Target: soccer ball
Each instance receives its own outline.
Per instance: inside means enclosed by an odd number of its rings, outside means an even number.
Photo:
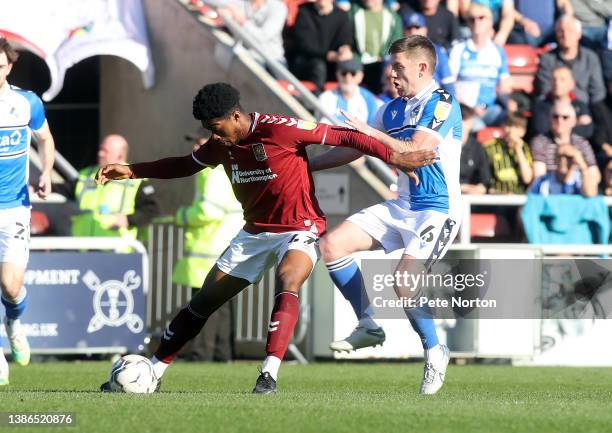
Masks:
[[[149,359],[139,355],[132,354],[123,356],[114,363],[111,370],[109,382],[111,391],[118,392],[146,394],[154,392],[157,386],[158,381],[154,373],[153,366]]]

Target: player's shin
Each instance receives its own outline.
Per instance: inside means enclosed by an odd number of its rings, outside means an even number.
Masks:
[[[27,291],[25,287],[22,287],[16,298],[10,299],[3,294],[1,298],[1,301],[5,308],[6,314],[8,321],[13,321],[19,319],[22,315],[27,305]]]
[[[190,304],[189,304],[177,314],[164,331],[160,343],[151,360],[153,364],[154,371],[157,377],[160,378],[168,366],[175,358],[184,345],[201,331],[208,318],[208,317],[194,311]]]
[[[373,317],[372,310],[365,288],[363,278],[360,270],[357,264],[351,256],[346,256],[339,259],[326,263],[331,279],[342,294],[350,303],[356,316],[359,321],[359,326],[369,329],[378,329],[382,327]]]
[[[262,373],[269,373],[274,380],[277,380],[278,372],[280,365],[288,346],[298,319],[299,309],[299,301],[297,293],[287,291],[283,291],[276,296],[273,310],[271,316],[267,338],[266,351],[266,355],[262,368]]]

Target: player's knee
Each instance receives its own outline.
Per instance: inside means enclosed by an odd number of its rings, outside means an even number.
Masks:
[[[18,278],[18,276],[12,275],[3,275],[1,280],[2,292],[3,296],[8,300],[11,301],[15,299],[18,299],[21,292],[23,283],[22,278]]]
[[[342,243],[340,237],[332,232],[320,239],[319,244],[320,252],[325,262],[327,262],[341,258],[348,254],[342,247]]]

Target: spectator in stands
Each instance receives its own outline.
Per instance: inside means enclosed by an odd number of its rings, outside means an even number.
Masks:
[[[552,85],[552,72],[556,66],[564,64],[570,67],[575,77],[579,77],[575,91],[576,98],[590,105],[602,102],[606,97],[606,90],[603,80],[601,63],[596,53],[587,48],[578,46],[581,36],[581,24],[574,16],[564,15],[557,20],[555,27],[558,47],[554,50],[541,55],[535,83],[539,95],[544,97],[550,92]],[[594,118],[596,121],[595,110],[590,106]]]
[[[576,113],[571,103],[567,101],[556,101],[553,106],[550,122],[550,134],[536,136],[532,141],[531,145],[534,157],[533,170],[535,180],[533,187],[534,192],[564,193],[578,191],[587,197],[597,195],[601,176],[593,150],[587,140],[571,132],[576,124]]]
[[[398,91],[393,82],[394,79],[393,76],[392,66],[389,60],[386,60],[383,70],[382,88],[382,92],[376,96],[384,103],[388,102],[393,99],[397,98],[399,95]]]
[[[608,22],[612,17],[612,1],[596,0],[571,0],[573,4],[574,14],[576,18],[582,25],[582,38],[581,43],[594,50],[600,50],[606,46],[606,42],[608,30]]]
[[[344,118],[339,110],[344,110],[355,116],[360,120],[369,123],[373,120],[378,108],[382,105],[382,101],[378,99],[375,95],[366,89],[360,86],[363,79],[362,64],[355,58],[347,61],[339,62],[337,66],[337,74],[338,87],[334,89],[323,92],[319,97],[320,102],[329,112],[333,113],[337,121],[344,123]],[[322,121],[332,123],[329,119],[323,118]]]
[[[492,36],[494,43],[500,46],[504,46],[514,26],[515,9],[513,0],[459,0],[459,10],[460,14],[469,25],[471,16],[471,9],[473,5],[481,5],[489,9],[492,17],[494,34]]]
[[[290,64],[290,70],[298,79],[310,81],[316,85],[317,93],[322,92],[325,81],[335,77],[335,68],[336,62],[352,59],[353,31],[352,24],[348,14],[344,11],[334,6],[333,0],[317,0],[313,2],[308,2],[300,6],[295,23],[292,29],[293,55]]]
[[[461,104],[462,124],[462,146],[460,168],[460,182],[462,193],[467,194],[485,194],[487,191],[487,187],[491,179],[491,174],[488,160],[482,144],[478,142],[472,130],[472,126],[474,115],[474,110],[465,105]]]
[[[425,26],[428,30],[428,36],[434,43],[443,47],[448,50],[452,44],[460,39],[459,24],[457,17],[450,12],[440,0],[416,0],[412,2],[402,3],[400,12],[403,17],[415,12],[419,12],[424,16]]]
[[[353,21],[355,34],[356,50],[364,67],[364,85],[374,93],[381,93],[381,79],[384,59],[387,54],[388,48],[392,42],[402,37],[402,20],[397,13],[384,6],[383,0],[363,0],[363,7],[356,2],[352,4],[350,12]]]
[[[485,144],[485,149],[492,172],[492,181],[489,189],[489,193],[510,194],[524,194],[533,177],[531,152],[524,138],[526,132],[527,122],[525,118],[514,115],[509,115],[504,122],[503,126],[504,134],[502,138],[497,138]]]
[[[593,135],[593,125],[592,120],[588,106],[583,102],[577,99],[574,91],[576,84],[570,67],[564,64],[555,67],[552,73],[552,85],[551,92],[543,98],[539,99],[534,103],[533,112],[533,116],[531,120],[531,135],[546,134],[550,131],[550,115],[555,101],[565,101],[571,103],[576,113],[577,118],[576,125],[572,132],[588,139]]]
[[[440,86],[453,95],[454,95],[454,77],[450,70],[447,51],[444,47],[434,42],[434,46],[436,51],[437,60],[433,78],[440,84]],[[404,36],[414,35],[414,34],[428,37],[428,29],[423,15],[416,12],[412,12],[403,16],[404,28]]]
[[[282,34],[286,21],[288,10],[284,2],[280,0],[251,0],[245,1],[237,0],[233,0],[225,6],[218,9],[220,14],[227,14],[240,25],[260,47],[265,48],[265,52],[273,59],[283,64],[286,64]],[[255,59],[263,64],[263,59],[255,52],[251,51]]]
[[[455,80],[455,94],[459,101],[473,108],[479,117],[475,122],[475,128],[479,129],[485,126],[499,125],[505,117],[505,110],[511,89],[511,79],[508,68],[504,49],[493,42],[491,38],[492,30],[492,15],[489,7],[479,4],[471,4],[469,11],[469,23],[472,34],[471,38],[466,41],[456,44],[450,51],[449,64]]]
[[[610,159],[606,165],[604,185],[603,191],[605,196],[612,196],[612,159]]]
[[[527,44],[537,47],[553,42],[555,37],[555,17],[565,14],[569,15],[573,15],[573,8],[570,0],[514,0],[515,14],[515,26],[507,41],[512,44]]]
[[[138,229],[146,226],[156,217],[161,215],[153,186],[147,180],[137,179],[126,182],[110,182],[104,185],[98,185],[95,181],[95,176],[99,168],[111,163],[126,163],[129,149],[128,143],[123,136],[112,134],[105,137],[100,144],[97,157],[98,161],[97,165],[88,167],[81,170],[77,179],[57,185],[56,191],[70,199],[76,200],[79,207],[79,213],[72,217],[72,236],[100,236],[136,238]]]

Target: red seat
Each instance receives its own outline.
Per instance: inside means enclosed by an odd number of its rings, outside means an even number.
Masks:
[[[49,226],[49,220],[46,214],[40,211],[31,211],[31,226],[30,230],[32,235],[42,235],[48,230]]]
[[[529,95],[533,92],[534,88],[535,75],[531,74],[527,75],[528,74],[513,74],[511,77],[512,83],[511,81],[511,86],[513,91],[523,91]]]
[[[307,0],[284,0],[284,2],[287,7],[288,11],[286,21],[286,27],[292,27],[295,23],[297,16],[299,8],[301,5],[307,2]]]
[[[483,145],[488,142],[494,139],[502,137],[503,133],[503,129],[500,127],[485,127],[485,128],[478,130],[476,134],[476,139]]]
[[[495,214],[485,213],[487,214],[471,214],[470,219],[471,224],[470,227],[470,237],[482,237],[489,238],[505,236],[509,236],[511,232],[508,221],[503,216],[499,216]]]
[[[528,45],[515,45],[509,44],[504,47],[506,52],[508,67],[511,74],[534,74],[537,70],[539,61],[538,52],[535,48]]]
[[[289,82],[285,80],[277,80],[277,83],[284,89],[289,93],[294,96],[298,96],[300,94],[299,93],[295,86]],[[316,89],[316,85],[313,83],[309,81],[301,81],[301,84],[313,93]]]
[[[323,89],[324,91],[331,90],[335,89],[338,85],[338,82],[334,81],[330,81],[325,83]]]

